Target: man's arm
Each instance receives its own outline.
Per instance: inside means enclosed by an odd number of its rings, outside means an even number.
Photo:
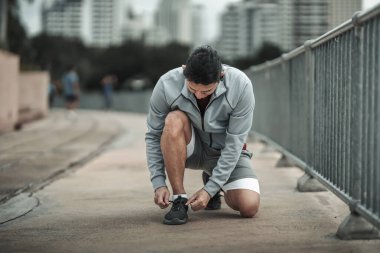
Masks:
[[[166,117],[170,110],[170,108],[166,101],[163,86],[161,78],[156,85],[153,91],[150,101],[150,105],[148,114],[147,119],[147,124],[148,130],[145,135],[146,147],[146,151],[148,166],[150,173],[150,178],[153,185],[154,191],[161,187],[166,186],[165,180],[166,178],[164,167],[164,163],[160,145],[160,140],[164,126],[164,122]]]

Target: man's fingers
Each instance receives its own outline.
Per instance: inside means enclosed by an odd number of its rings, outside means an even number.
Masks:
[[[168,207],[169,203],[165,203],[164,201],[160,201],[157,203],[161,209],[163,209],[167,207]]]
[[[193,211],[197,211],[201,209],[202,209],[202,205],[200,200],[196,200],[190,204],[191,208]]]
[[[198,195],[193,195],[186,203],[185,205],[187,205],[191,204],[196,200],[197,196]]]
[[[164,209],[168,207],[168,205],[166,204],[161,204],[163,205],[159,205],[161,209]]]
[[[163,198],[164,202],[164,203],[167,207],[169,204],[169,199],[170,195],[169,192],[166,192],[164,196],[164,200]]]
[[[155,194],[154,201],[161,209],[163,209],[169,206],[169,201],[170,193],[168,191],[162,190],[159,189]]]

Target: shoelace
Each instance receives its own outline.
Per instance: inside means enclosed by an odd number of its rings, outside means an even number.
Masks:
[[[173,201],[168,201],[172,203],[172,210],[178,211],[180,210],[181,200],[182,197],[180,196]]]

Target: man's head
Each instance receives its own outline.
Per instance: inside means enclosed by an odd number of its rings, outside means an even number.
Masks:
[[[187,60],[185,68],[183,73],[187,80],[197,84],[209,85],[219,81],[221,77],[222,67],[221,61],[219,56],[216,50],[215,50],[209,46],[203,46],[194,50]]]
[[[189,57],[187,61],[185,66],[183,66],[184,70],[183,73],[187,80],[187,86],[190,92],[194,94],[197,99],[202,99],[207,97],[213,93],[216,89],[220,79],[223,75],[222,71],[222,67],[220,58],[217,52],[209,46],[204,46],[196,49]]]

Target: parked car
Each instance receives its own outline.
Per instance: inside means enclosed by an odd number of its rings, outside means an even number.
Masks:
[[[137,75],[139,76],[134,76],[125,80],[123,83],[122,87],[128,90],[135,91],[141,91],[147,89],[147,88],[152,87],[152,83],[150,79],[148,77],[141,75]]]

